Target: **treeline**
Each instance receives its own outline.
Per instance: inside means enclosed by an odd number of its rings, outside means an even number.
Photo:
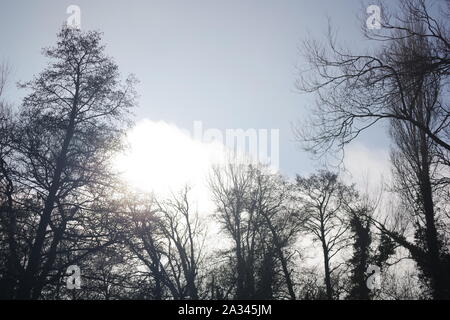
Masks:
[[[450,111],[448,106],[449,30],[446,21],[431,17],[424,1],[402,1],[401,14],[382,21],[382,29],[365,34],[371,39],[383,41],[381,48],[373,54],[356,55],[338,48],[331,34],[328,44],[305,40],[305,55],[310,64],[299,80],[299,89],[317,93],[318,103],[310,124],[297,132],[305,147],[317,154],[340,150],[367,128],[379,121],[389,124],[392,141],[391,159],[394,179],[387,192],[394,197],[396,203],[384,205],[345,183],[338,173],[322,170],[307,177],[299,176],[292,180],[261,166],[231,163],[213,168],[207,182],[215,211],[206,213],[197,212],[187,187],[167,199],[132,191],[122,182],[112,166],[113,157],[125,148],[123,139],[135,101],[134,80],[132,76],[122,81],[116,64],[105,52],[100,33],[62,28],[56,46],[43,50],[50,62],[44,70],[30,81],[19,85],[28,91],[17,111],[2,98],[8,74],[6,65],[1,68],[0,96],[0,299],[406,299],[450,299],[449,207]],[[81,288],[70,290],[67,286],[67,269],[75,264],[81,271]],[[378,273],[382,282],[376,286],[372,281]]]

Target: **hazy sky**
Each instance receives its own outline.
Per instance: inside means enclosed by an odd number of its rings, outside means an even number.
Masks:
[[[292,122],[303,117],[314,98],[301,95],[295,91],[296,67],[303,63],[298,51],[301,40],[308,36],[322,38],[327,28],[327,15],[338,30],[340,39],[355,48],[363,49],[368,44],[362,41],[357,15],[365,12],[360,0],[321,1],[303,0],[178,0],[144,1],[132,0],[100,1],[0,0],[0,33],[1,37],[0,58],[8,61],[13,70],[12,81],[27,80],[43,68],[45,60],[40,53],[41,48],[55,44],[56,34],[67,17],[66,8],[73,3],[81,8],[81,25],[83,30],[97,29],[103,32],[108,54],[114,57],[124,75],[134,73],[141,82],[137,88],[140,98],[135,120],[164,121],[191,131],[195,120],[202,120],[204,128],[280,129],[280,165],[282,173],[289,174],[311,172],[315,164],[295,143],[291,128]],[[389,144],[381,127],[365,133],[352,148],[347,161],[356,167],[377,168],[377,157],[385,160]],[[20,94],[10,87],[9,97],[16,105]]]

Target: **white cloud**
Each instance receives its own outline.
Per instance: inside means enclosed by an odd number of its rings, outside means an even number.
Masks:
[[[391,179],[391,166],[389,156],[389,152],[387,149],[373,148],[369,148],[360,143],[355,143],[348,146],[345,150],[344,164],[346,171],[343,175],[344,181],[351,183],[355,183],[357,188],[362,192],[376,196],[380,192],[383,185]]]
[[[179,128],[175,125],[160,121],[153,121],[146,119],[137,123],[127,134],[127,141],[130,149],[124,154],[119,156],[116,161],[116,165],[126,181],[132,186],[141,191],[151,192],[164,197],[169,196],[171,192],[176,192],[188,183],[192,188],[190,195],[201,211],[212,209],[207,190],[206,178],[213,163],[217,163],[224,159],[225,152],[223,146],[218,142],[203,143],[192,138],[188,132]]]

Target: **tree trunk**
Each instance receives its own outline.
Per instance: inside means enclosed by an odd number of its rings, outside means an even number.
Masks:
[[[19,271],[21,267],[17,255],[17,245],[16,241],[17,225],[17,221],[13,206],[13,183],[6,171],[6,165],[2,159],[0,159],[1,163],[0,162],[2,173],[7,183],[6,190],[6,203],[1,206],[6,215],[7,223],[8,223],[7,230],[7,237],[9,253],[7,259],[6,274],[2,280],[1,278],[1,285],[2,289],[0,295],[1,299],[14,299],[14,291],[17,281]]]
[[[328,300],[333,300],[333,295],[331,282],[331,278],[329,262],[328,251],[324,242],[323,245],[324,264],[325,276],[325,281],[327,297]]]
[[[430,277],[433,294],[433,299],[449,299],[448,279],[447,281],[445,274],[448,270],[445,271],[440,256],[440,247],[437,230],[435,224],[435,218],[433,196],[433,192],[430,177],[429,158],[427,141],[425,135],[422,131],[420,135],[422,168],[420,175],[420,190],[423,201],[423,207],[425,216],[426,232],[425,238],[429,263]]]
[[[56,197],[60,184],[61,177],[67,162],[67,152],[75,130],[75,119],[77,112],[78,88],[79,78],[78,76],[75,95],[70,116],[69,123],[61,150],[58,157],[55,170],[49,192],[46,198],[44,208],[41,216],[36,234],[36,237],[30,252],[27,267],[19,286],[17,298],[22,300],[31,299],[36,276],[39,270],[41,262],[41,253],[43,248],[48,225],[49,225],[56,200]]]

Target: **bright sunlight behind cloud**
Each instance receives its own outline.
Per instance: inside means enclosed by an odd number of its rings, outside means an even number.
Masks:
[[[176,192],[186,184],[192,187],[191,196],[202,207],[208,206],[206,179],[213,164],[221,164],[227,155],[224,146],[217,142],[205,143],[193,139],[188,131],[180,129],[176,125],[167,123],[163,121],[153,121],[146,119],[137,123],[127,134],[127,141],[130,147],[123,155],[119,156],[116,162],[117,169],[121,172],[125,180],[133,187],[141,191],[154,193],[160,195],[167,196],[172,192]]]

